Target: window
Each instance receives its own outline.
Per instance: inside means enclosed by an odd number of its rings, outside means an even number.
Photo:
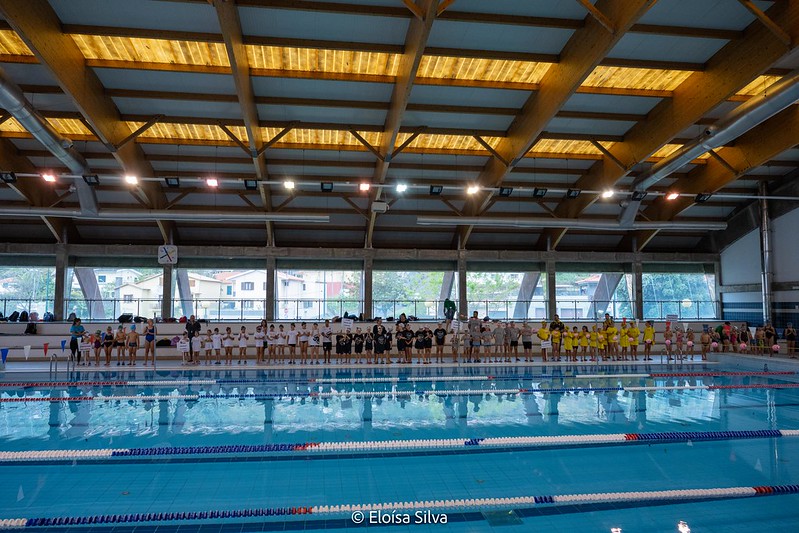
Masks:
[[[303,309],[312,309],[314,306],[314,302],[309,300],[304,300],[302,303],[302,304]]]
[[[254,289],[254,282],[242,282],[241,285],[241,290],[244,291],[253,291]]]
[[[658,319],[685,319],[716,318],[715,291],[715,274],[698,273],[650,273],[644,272],[642,276],[642,293],[644,302],[644,317]]]
[[[98,283],[106,283],[106,275],[98,275],[97,278]]]
[[[420,318],[428,318],[443,317],[443,308],[442,287],[444,287],[444,299],[448,296],[457,295],[457,278],[452,272],[436,271],[373,271],[373,316],[388,317],[398,317],[403,313]]]
[[[545,317],[547,312],[545,283],[546,275],[539,272],[467,272],[467,287],[468,309],[470,314],[476,310],[481,317],[488,316],[493,319],[508,319],[515,318],[520,319]]]
[[[255,302],[252,300],[244,300],[243,299],[242,304],[243,309],[250,309],[250,310],[255,308]]]
[[[0,282],[2,282],[2,289],[0,289],[0,299],[8,299],[5,303],[6,314],[10,314],[16,310],[25,310],[38,312],[40,316],[46,311],[52,311],[52,301],[54,296],[55,280],[55,268],[27,266],[25,267],[0,267]]]
[[[362,271],[279,269],[276,272],[276,317],[283,319],[295,318],[316,320],[336,316],[342,316],[344,312],[358,314],[361,310],[361,287]]]
[[[303,283],[302,286],[302,291],[306,291],[307,289],[307,287],[305,283]]]
[[[133,295],[131,294],[127,294],[123,295],[123,302],[128,303],[134,302],[133,301]]]
[[[190,279],[189,281],[189,285],[191,288],[195,288],[196,286],[196,280],[194,279]]]
[[[224,293],[228,296],[232,296],[233,292],[233,288],[232,285],[227,285],[226,288],[226,293]]]
[[[594,320],[603,319],[605,312],[616,318],[633,318],[632,298],[632,275],[619,272],[556,272],[556,306],[557,312],[562,319],[581,319]]]
[[[263,282],[263,285],[262,290],[265,291],[267,290],[267,282]]]
[[[283,280],[282,282],[282,286],[285,287],[289,287],[290,284],[288,280]]]
[[[115,285],[118,287],[122,285],[123,283],[123,278],[118,276],[119,277],[115,277]]]

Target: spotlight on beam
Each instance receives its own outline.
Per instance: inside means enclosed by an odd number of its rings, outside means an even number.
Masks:
[[[696,195],[695,200],[696,203],[704,203],[708,201],[709,201],[713,194],[709,193],[700,193]]]
[[[177,177],[166,177],[165,180],[167,187],[172,188],[179,188],[180,186],[180,179]]]
[[[94,187],[98,186],[100,182],[99,180],[99,176],[95,174],[90,174],[88,175],[83,175],[82,177],[85,182],[90,186]]]
[[[134,185],[138,184],[138,180],[137,176],[133,175],[127,175],[123,178],[127,184]]]
[[[608,199],[613,197],[615,193],[614,190],[610,189],[607,189],[601,193],[602,198]]]
[[[635,201],[639,201],[639,202],[644,200],[648,194],[648,192],[646,191],[636,190],[632,192],[631,200]]]
[[[0,179],[5,183],[14,183],[17,181],[17,177],[15,173],[13,172],[0,172]]]
[[[207,178],[206,181],[207,186],[212,188],[216,188],[220,185],[217,178],[210,177],[212,178]]]
[[[578,197],[580,195],[581,191],[580,189],[573,189],[569,188],[566,194],[566,198],[569,199],[574,199]]]
[[[54,174],[50,173],[45,173],[41,175],[44,181],[49,183],[53,183],[56,182],[56,177]]]
[[[429,194],[435,196],[441,195],[443,192],[443,186],[439,185],[431,185],[430,187]]]
[[[665,197],[666,200],[671,201],[678,199],[681,195],[677,192],[671,191],[673,192],[668,192]]]
[[[499,193],[498,193],[500,197],[509,197],[511,196],[513,192],[513,188],[511,187],[500,187],[499,189]]]
[[[541,188],[535,187],[533,193],[533,197],[536,198],[544,198],[549,190],[546,188]]]
[[[332,192],[333,190],[333,183],[331,182],[323,182],[320,184],[320,188],[322,192]]]
[[[257,190],[258,186],[258,184],[257,180],[244,180],[244,186],[246,190]]]
[[[359,190],[362,192],[366,192],[370,190],[371,186],[371,184],[369,183],[360,183],[359,186]]]

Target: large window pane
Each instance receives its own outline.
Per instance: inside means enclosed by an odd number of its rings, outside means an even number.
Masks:
[[[448,297],[455,300],[458,292],[457,283],[457,277],[454,272],[434,271],[373,271],[373,317],[399,317],[402,313],[422,319],[443,318],[443,300]]]
[[[642,278],[642,291],[644,303],[644,318],[661,319],[672,318],[683,319],[716,318],[715,291],[715,275],[702,273],[643,273]]]
[[[574,319],[597,320],[603,318],[606,312],[615,317],[632,317],[632,275],[619,272],[592,273],[588,272],[556,272],[556,288],[557,312],[562,319]]]
[[[16,311],[37,312],[41,318],[45,311],[53,311],[52,304],[54,295],[55,275],[55,269],[46,267],[0,267],[0,299],[2,303],[0,309],[5,317]]]
[[[493,319],[513,318],[517,319],[538,318],[546,316],[546,276],[538,272],[467,272],[467,287],[468,309],[469,313],[477,311],[481,317],[487,316]]]
[[[128,267],[76,267],[68,269],[67,281],[66,316],[72,313],[84,319],[95,320],[112,320],[125,313],[150,317],[161,314],[162,280],[162,268]]]
[[[266,269],[178,269],[174,283],[173,295],[175,308],[174,315],[181,316],[194,314],[199,317],[217,320],[260,320],[266,316]]]
[[[346,313],[358,315],[361,311],[362,271],[328,270],[293,270],[276,270],[276,318],[283,320],[293,320],[297,319],[318,320],[340,316]]]

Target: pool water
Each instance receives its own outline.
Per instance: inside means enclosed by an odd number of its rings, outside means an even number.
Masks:
[[[679,531],[725,531],[799,528],[796,493],[730,499],[713,492],[690,501],[682,497],[656,499],[641,492],[799,485],[799,437],[778,432],[751,434],[729,432],[799,429],[799,374],[729,372],[713,364],[687,367],[611,366],[389,369],[133,373],[123,372],[82,372],[57,381],[46,375],[7,376],[0,384],[0,452],[20,452],[0,456],[0,527],[3,519],[139,515],[140,522],[30,526],[40,531],[239,531],[343,529],[377,527],[390,531],[533,531]],[[388,511],[388,519],[407,512],[411,523],[368,524],[355,524],[349,511],[332,512],[324,506],[417,503],[413,511]],[[587,497],[566,502],[525,502],[500,499],[536,496],[594,495],[604,493],[632,493],[619,499]],[[201,512],[289,508],[295,515],[201,517]],[[635,435],[660,434],[659,440],[635,440]],[[464,501],[437,507],[434,501]],[[430,521],[445,514],[447,525]],[[312,515],[295,510],[312,507]]]

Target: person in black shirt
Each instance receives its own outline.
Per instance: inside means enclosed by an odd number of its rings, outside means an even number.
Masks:
[[[372,333],[367,331],[364,335],[364,344],[366,355],[366,360],[367,364],[372,364],[373,362],[372,358],[373,354],[374,343],[373,339],[374,337]]]
[[[355,357],[355,363],[360,364],[361,359],[361,355],[363,351],[364,341],[364,335],[362,332],[360,327],[358,327],[352,339],[353,341]]]
[[[447,332],[444,328],[442,323],[439,323],[437,328],[433,332],[433,336],[435,340],[436,348],[437,363],[443,363],[443,351],[446,339]]]
[[[405,358],[406,343],[405,336],[405,324],[401,322],[397,324],[396,335],[396,342],[397,346],[398,354],[400,358]]]
[[[189,342],[189,362],[195,362],[195,355],[193,349],[193,345],[192,340],[195,336],[199,336],[201,331],[201,324],[195,319],[195,315],[191,315],[185,325],[185,330],[188,336]],[[197,361],[199,361],[199,352],[196,357],[198,358]]]
[[[381,358],[384,359],[384,362],[388,363],[388,358],[384,356],[387,344],[387,334],[384,327],[381,325],[375,325],[376,331],[374,335],[374,347],[375,359],[377,364],[381,364]]]
[[[404,343],[405,347],[404,352],[399,355],[404,356],[405,363],[410,364],[412,363],[412,352],[414,341],[415,335],[410,326],[408,324],[403,333],[404,335]],[[399,339],[399,333],[398,336]]]
[[[351,359],[353,339],[349,329],[347,329],[344,336],[344,363],[349,364]]]
[[[427,325],[424,328],[425,335],[424,342],[424,346],[425,358],[428,363],[432,363],[431,356],[432,349],[433,335],[432,331]]]
[[[426,335],[423,327],[417,330],[415,334],[415,338],[414,347],[420,360],[421,364],[426,364],[427,362],[424,357],[424,340]]]

